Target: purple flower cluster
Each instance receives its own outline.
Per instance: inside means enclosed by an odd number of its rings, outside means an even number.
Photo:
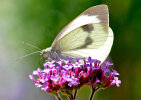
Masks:
[[[96,86],[100,88],[106,88],[112,85],[116,84],[116,85],[118,88],[121,83],[120,79],[119,81],[117,75],[119,75],[116,70],[111,69],[111,67],[109,66],[113,65],[112,63],[108,62],[104,62],[104,64],[100,65],[100,61],[96,60],[95,60],[90,57],[88,59],[84,58],[72,58],[68,57],[68,60],[64,60],[56,61],[54,60],[50,61],[46,61],[44,64],[44,68],[42,71],[39,67],[36,71],[33,71],[33,74],[28,77],[32,80],[34,80],[33,81],[37,87],[41,87],[42,90],[52,93],[58,91],[65,91],[66,89],[69,90],[78,89],[82,86],[85,85],[92,86]],[[39,77],[36,80],[33,76],[34,75]]]

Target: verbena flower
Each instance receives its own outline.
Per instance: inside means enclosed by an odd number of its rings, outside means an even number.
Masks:
[[[117,76],[120,74],[115,70],[111,69],[111,67],[109,66],[113,65],[113,64],[109,62],[105,62],[101,65],[99,60],[92,59],[90,56],[88,59],[84,58],[72,58],[68,57],[68,60],[64,60],[56,61],[55,60],[51,61],[47,61],[42,65],[44,65],[44,69],[40,70],[42,69],[39,68],[32,73],[29,77],[34,82],[36,86],[41,88],[43,90],[50,93],[54,93],[58,91],[62,91],[60,92],[71,94],[73,90],[77,90],[81,88],[84,85],[93,86],[91,87],[100,88],[106,88],[112,85],[116,85],[118,87],[120,86],[121,82],[118,78]],[[38,78],[36,79],[32,76],[38,76]]]

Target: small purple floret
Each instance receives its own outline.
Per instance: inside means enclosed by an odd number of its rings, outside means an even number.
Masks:
[[[115,83],[117,87],[119,87],[121,83],[121,80],[118,80],[118,77],[114,77],[114,79],[111,84],[114,85]]]

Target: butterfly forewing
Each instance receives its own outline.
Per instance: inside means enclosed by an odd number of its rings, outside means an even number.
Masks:
[[[97,5],[99,6],[95,6],[88,9],[81,14],[77,17],[65,27],[63,27],[65,28],[61,30],[53,42],[51,47],[54,48],[58,41],[64,37],[64,36],[68,34],[75,29],[84,25],[92,23],[101,23],[105,24],[105,26],[107,29],[108,31],[109,21],[109,16],[108,9],[107,5]]]
[[[109,26],[108,9],[106,5],[100,5],[98,6],[92,7],[88,9],[81,14],[74,20],[63,29],[58,35],[54,41],[52,45],[52,49],[55,50],[59,51],[61,52],[63,56],[80,57],[87,57],[91,56],[92,58],[104,61],[105,59],[108,55],[110,51],[113,41],[113,34],[111,28],[109,32]]]
[[[82,49],[97,49],[103,45],[104,45],[105,41],[107,40],[108,34],[107,32],[106,34],[104,33],[108,31],[106,30],[105,30],[102,24],[98,24],[99,23],[95,24],[90,24],[82,26],[74,30],[68,34],[63,37],[64,38],[59,41],[58,42],[55,47],[56,50],[64,51]]]

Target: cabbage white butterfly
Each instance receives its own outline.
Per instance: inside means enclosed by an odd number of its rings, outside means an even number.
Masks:
[[[110,27],[109,26],[109,16],[108,9],[107,5],[99,5],[90,8],[86,10],[81,14],[77,17],[63,29],[61,31],[57,36],[51,46],[51,47],[45,49],[41,51],[41,55],[44,57],[48,57],[48,59],[60,59],[65,57],[68,56],[76,58],[77,57],[87,57],[91,56],[94,59],[100,60],[102,62],[106,59],[111,49],[113,42],[113,33]]]

